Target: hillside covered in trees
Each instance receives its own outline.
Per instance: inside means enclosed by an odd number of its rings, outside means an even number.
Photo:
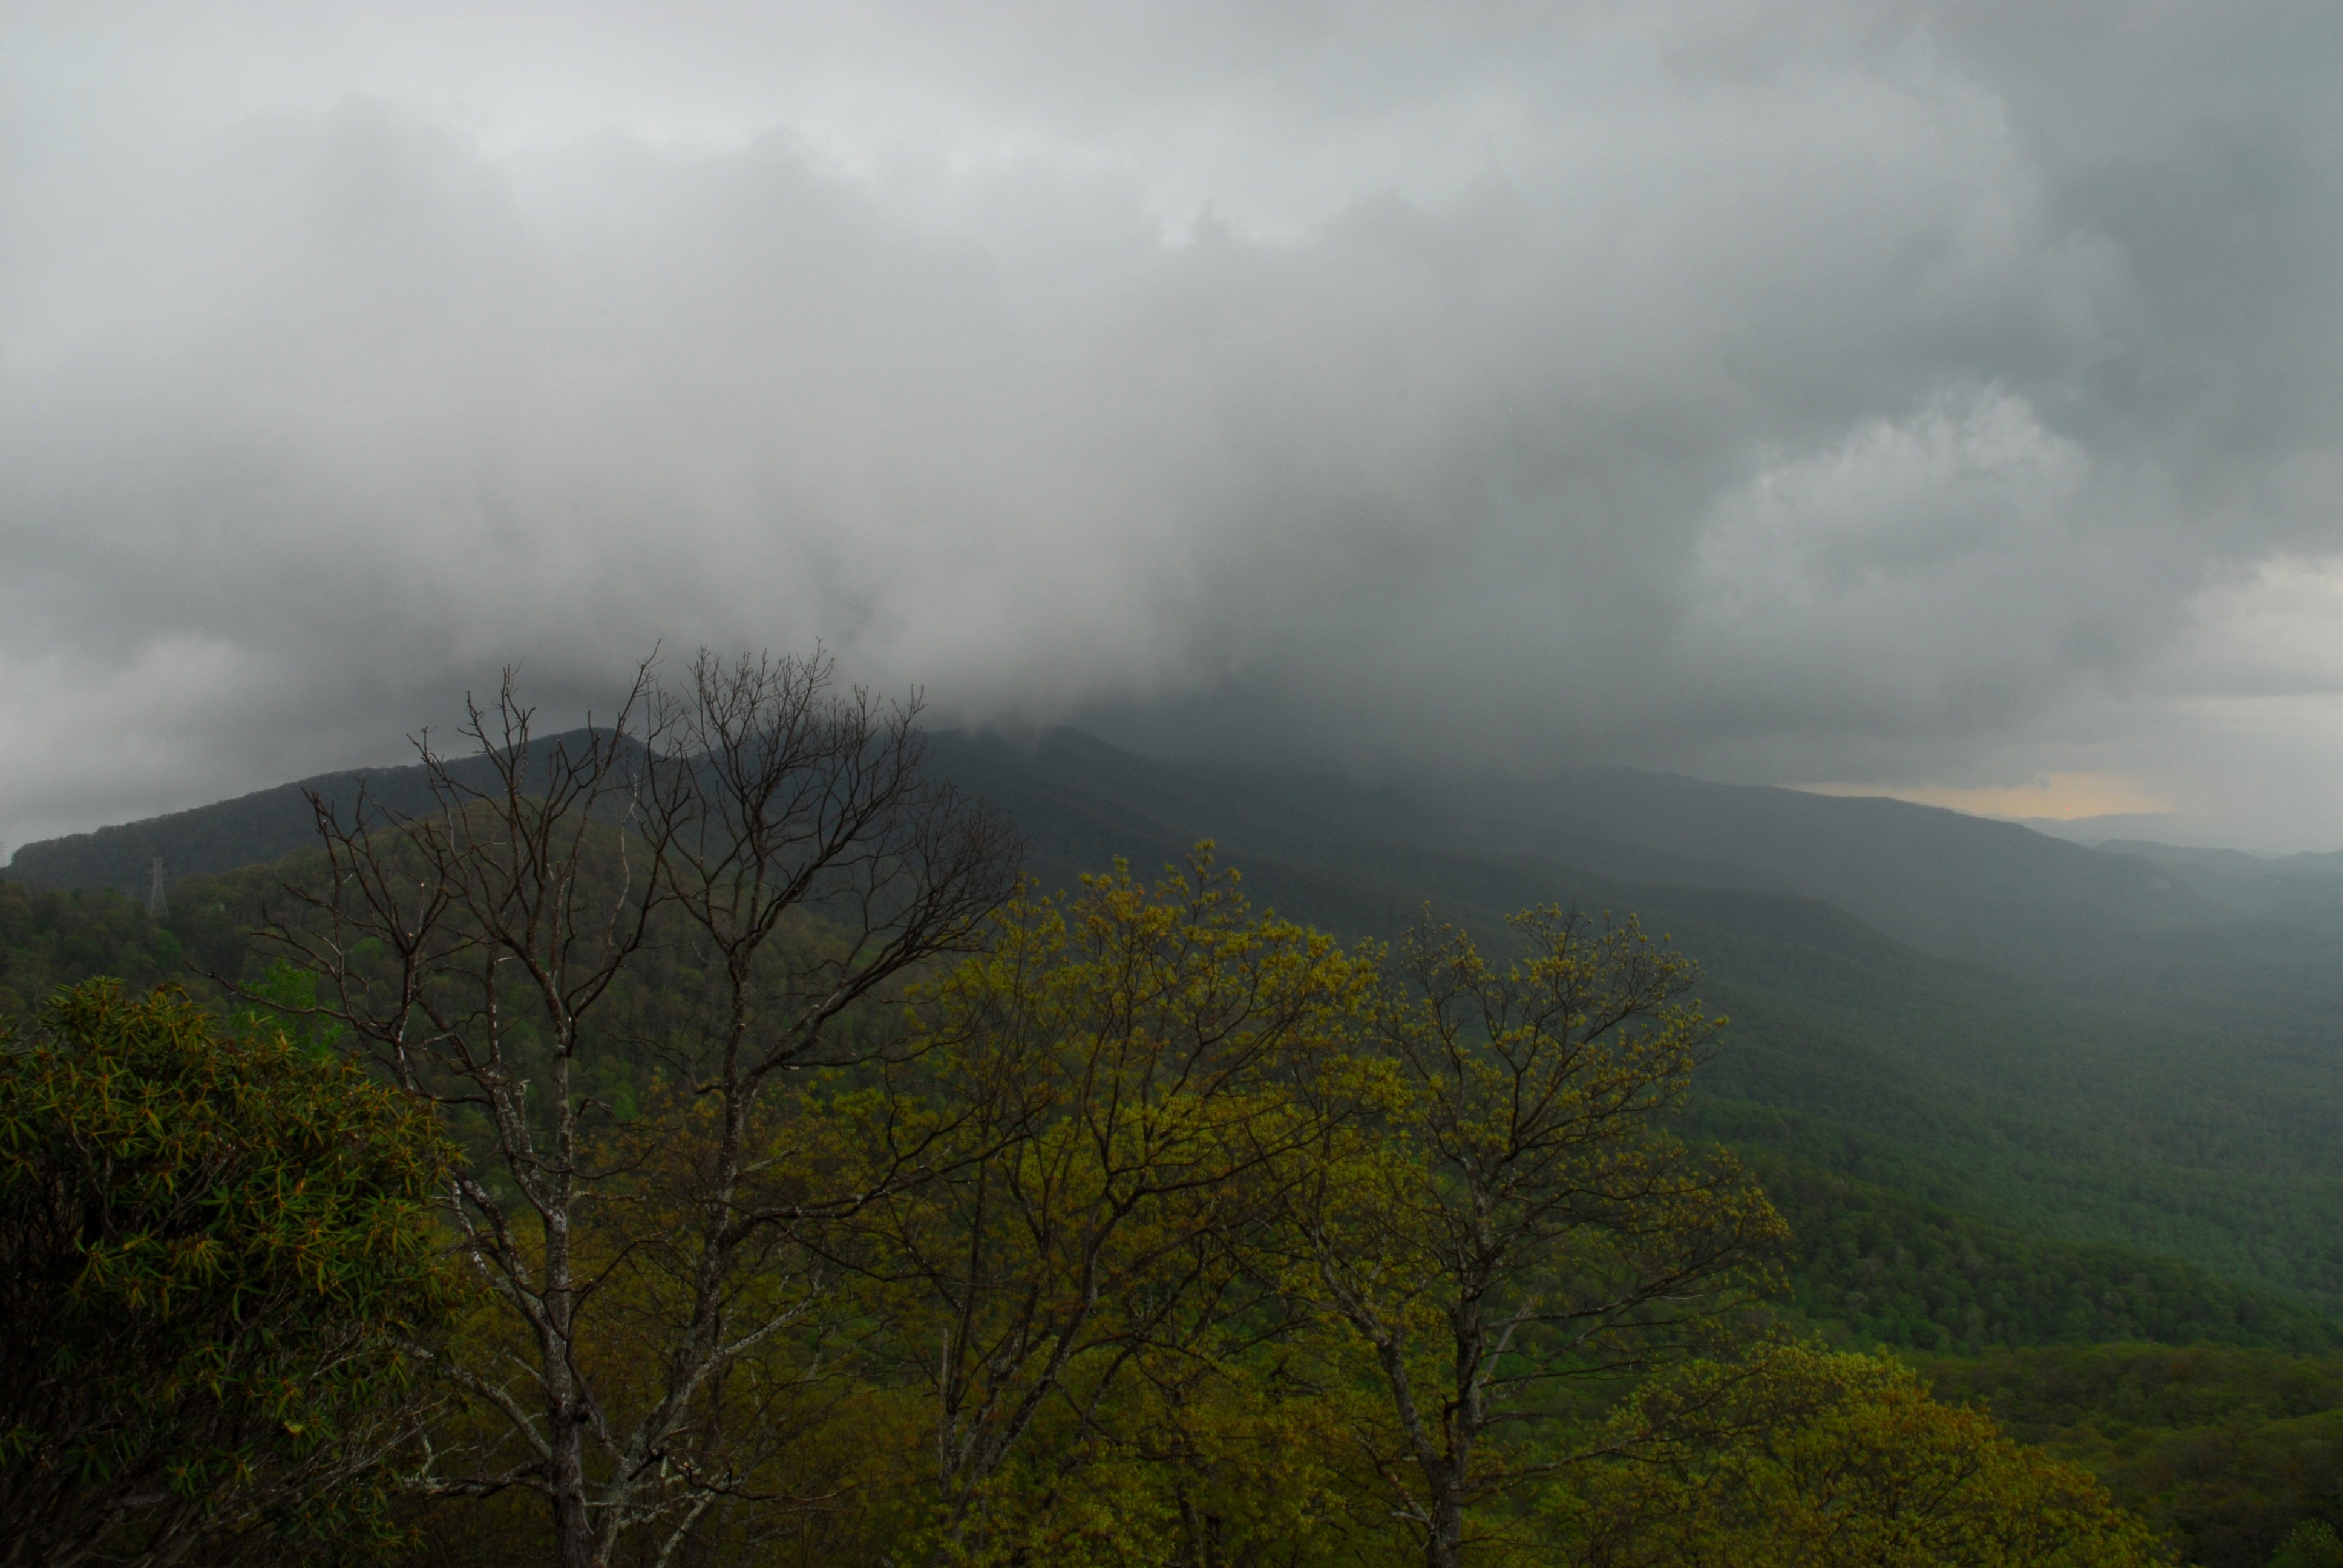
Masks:
[[[1564,779],[1546,796],[1439,799],[1284,775],[1235,773],[1151,762],[1068,731],[1026,742],[951,733],[930,739],[930,769],[1011,813],[1033,875],[1054,889],[1122,858],[1141,870],[1182,861],[1195,840],[1212,839],[1255,902],[1350,940],[1394,939],[1425,910],[1488,940],[1508,911],[1541,903],[1636,913],[1702,960],[1702,997],[1733,1021],[1730,1048],[1704,1068],[1694,1116],[1709,1135],[1831,1171],[2039,1239],[2104,1243],[2180,1260],[2333,1315],[2343,1308],[2343,935],[2184,885],[2172,866],[1901,802],[1838,800],[1600,770]],[[306,800],[290,787],[122,830],[184,871],[204,863],[202,845],[313,844],[316,822]],[[15,865],[49,865],[49,888],[112,886],[96,836],[24,848]],[[374,769],[366,781],[385,803],[427,796],[419,769]],[[207,919],[197,884],[183,883],[165,927],[185,943]],[[266,835],[236,829],[263,799],[277,802]],[[2315,883],[2324,864],[2292,869],[2287,885]],[[479,761],[449,764],[476,784]]]
[[[1795,1487],[1830,1444],[1926,1398],[1861,1359],[1920,1357],[1937,1400],[1989,1412],[1929,1439],[1965,1452],[2012,1498],[2090,1516],[2093,1474],[2188,1562],[2260,1564],[2338,1510],[2319,1466],[2342,1336],[2332,1209],[2332,1071],[2305,1035],[2214,1031],[2190,1009],[2139,1009],[2107,995],[2109,929],[2232,941],[2267,913],[2076,860],[1947,878],[1943,865],[1898,884],[1859,853],[1817,882],[2004,909],[2060,909],[2103,931],[2074,938],[2065,984],[1938,954],[1885,935],[1807,891],[1624,842],[1585,840],[1605,869],[1463,842],[1489,821],[1319,783],[1204,776],[1141,764],[1093,745],[943,739],[924,755],[866,715],[850,752],[897,752],[906,839],[821,861],[771,905],[759,867],[822,844],[819,799],[751,789],[766,750],[679,777],[663,806],[608,809],[640,755],[594,735],[492,749],[385,803],[436,787],[444,809],[266,862],[177,878],[160,919],[103,887],[0,880],[0,1014],[38,1036],[43,999],[96,976],[175,980],[230,1028],[283,1032],[312,1057],[367,1055],[425,1096],[478,1176],[456,1210],[489,1292],[441,1330],[451,1366],[511,1369],[419,1381],[437,1471],[383,1496],[433,1551],[668,1549],[709,1560],[1686,1560],[1795,1535]],[[1347,1206],[1378,1181],[1473,1182],[1478,1135],[1406,1121],[1426,1106],[1473,1103],[1535,1009],[1503,973],[1630,977],[1619,1042],[1680,1037],[1626,1095],[1656,1231],[1626,1225],[1627,1209],[1573,1211],[1570,1274],[1584,1288],[1601,1236],[1620,1269],[1688,1269],[1665,1298],[1708,1304],[1654,1317],[1641,1286],[1569,1308],[1439,1241],[1391,1229],[1408,1203]],[[1075,1155],[1132,1063],[1094,1055],[1071,1080],[1062,1044],[1027,1062],[969,1051],[1115,1038],[1142,966],[1161,1044],[1232,983],[1287,1042],[1226,1067],[1197,1059],[1179,1113]],[[1423,1333],[1466,1303],[1543,1302],[1490,1353],[1438,1374],[1526,1397],[1481,1437],[1411,1428]],[[1178,847],[1183,881],[1074,885],[1121,857],[1141,864],[1216,813],[1246,855],[1244,899]],[[546,1220],[633,1215],[562,1265],[599,1303],[568,1328]],[[713,1170],[763,1220],[719,1246],[679,1230]],[[1715,1401],[1813,1432],[1804,1459],[1696,1415]],[[564,1473],[531,1410],[589,1399],[588,1445]],[[185,813],[132,834],[142,854],[195,826],[232,859],[243,829]],[[1694,1488],[1667,1505],[1700,1539],[1648,1529],[1653,1464]],[[1480,1065],[1404,1087],[1453,1006],[1451,1060]],[[601,1369],[558,1397],[544,1356]],[[1041,878],[996,921],[1013,858]],[[658,1433],[734,1434],[680,1462]],[[1700,1367],[1748,1366],[1756,1381],[1729,1399]],[[768,1066],[715,1065],[727,1026]],[[2263,1020],[2304,1016],[2312,982],[2270,1001]],[[899,881],[904,866],[958,867],[934,891]],[[719,1301],[705,1343],[664,1330]],[[1746,1181],[1759,1210],[1698,1218]],[[709,1350],[760,1311],[754,1346]],[[688,752],[722,761],[718,722]]]

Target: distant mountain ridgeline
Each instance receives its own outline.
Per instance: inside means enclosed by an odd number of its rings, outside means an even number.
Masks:
[[[1580,769],[1530,784],[1463,786],[1415,794],[1356,787],[1330,777],[1214,769],[1143,759],[1075,730],[1053,729],[1026,740],[951,730],[930,737],[939,771],[1012,810],[1033,840],[1035,868],[1045,879],[1126,857],[1140,864],[1179,858],[1195,839],[1210,837],[1248,859],[1332,868],[1348,884],[1363,844],[1441,850],[1501,862],[1529,855],[1623,882],[1755,890],[1819,898],[1923,951],[2068,983],[2097,969],[2088,959],[2142,938],[2192,936],[2289,910],[2332,910],[2343,925],[2343,854],[2261,860],[2237,853],[2139,843],[2084,848],[2016,826],[1892,799],[1825,797],[1783,789],[1727,786],[1620,768]],[[149,859],[161,855],[175,875],[210,872],[275,859],[313,839],[308,791],[347,807],[359,794],[408,813],[432,805],[424,768],[412,764],[334,772],[186,811],[20,847],[7,873],[55,887],[146,890]],[[482,758],[453,764],[461,781],[479,786],[490,776]]]
[[[2107,1244],[2185,1261],[2241,1285],[2343,1312],[2343,935],[2225,894],[2258,864],[2196,867],[2142,853],[2107,853],[1932,808],[1719,786],[1621,769],[1587,769],[1538,785],[1413,796],[1301,775],[1241,772],[1151,762],[1071,730],[1024,740],[948,732],[930,738],[939,770],[1012,812],[1029,840],[1031,869],[1051,888],[1123,858],[1149,872],[1210,836],[1256,901],[1350,939],[1393,937],[1424,910],[1494,938],[1507,911],[1547,901],[1637,915],[1704,964],[1707,1003],[1735,1020],[1703,1081],[1696,1120],[1704,1132],[2045,1242]],[[312,841],[303,786],[287,786],[213,807],[20,850],[9,874],[64,885],[143,889],[148,856],[189,874],[267,858]],[[428,806],[420,768],[327,776],[308,785],[337,799],[368,795],[403,811]],[[1949,1319],[1924,1314],[1916,1342],[1966,1339],[1966,1304]]]
[[[2309,924],[2327,930],[2343,930],[2343,851],[2263,858],[2235,850],[2185,848],[2143,841],[2110,840],[2097,846],[2104,851],[2133,855],[2152,862],[2176,881],[2217,902],[2259,916]]]
[[[1043,879],[1114,851],[1144,865],[1177,856],[1176,845],[1210,836],[1257,878],[1272,878],[1289,911],[1349,931],[1386,930],[1393,898],[1413,913],[1426,865],[1446,856],[1445,879],[1483,879],[1493,866],[1556,865],[1619,885],[1735,890],[1819,899],[1925,954],[1992,967],[2067,995],[2136,1003],[2331,1051],[2343,1037],[2343,857],[2301,857],[2268,863],[2237,855],[2221,874],[2166,846],[2082,847],[2017,826],[1894,799],[1826,797],[1783,789],[1727,786],[1620,768],[1580,769],[1532,783],[1426,788],[1421,794],[1359,788],[1335,779],[1151,762],[1062,729],[1019,743],[993,736],[938,736],[937,758],[955,779],[1012,809],[1031,837]],[[2240,873],[2277,867],[2277,880]],[[1390,898],[1358,900],[1379,884]]]
[[[361,800],[407,816],[432,809],[435,804],[427,769],[420,763],[327,773],[206,806],[19,847],[8,863],[5,876],[64,890],[108,889],[142,896],[148,890],[151,860],[161,858],[169,879],[216,873],[279,859],[318,841],[311,794],[348,814],[357,810]],[[488,788],[495,773],[486,759],[474,756],[452,760],[448,769],[462,784]],[[553,737],[536,744],[551,748],[566,738]]]
[[[282,857],[317,841],[314,816],[306,793],[312,790],[347,809],[354,809],[361,796],[407,813],[426,809],[431,805],[422,767],[336,772],[256,792],[213,805],[19,847],[5,869],[8,877],[65,890],[111,890],[143,896],[148,887],[150,861],[160,857],[171,879],[223,871]]]

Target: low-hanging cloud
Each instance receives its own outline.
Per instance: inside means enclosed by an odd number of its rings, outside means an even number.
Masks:
[[[1374,767],[1532,767],[1603,756],[1752,778],[1945,780],[2180,686],[2173,654],[2270,560],[2337,551],[2343,344],[2333,25],[2280,7],[2187,28],[2156,7],[2104,7],[2087,25],[1886,7],[1684,7],[1459,26],[1402,53],[1393,24],[1214,13],[1197,27],[1242,68],[1181,55],[1149,72],[1129,35],[1055,36],[1052,12],[1011,15],[946,105],[1030,89],[1034,125],[966,168],[882,138],[843,149],[780,95],[753,135],[679,141],[612,122],[512,140],[378,85],[215,117],[184,136],[109,120],[106,143],[45,99],[15,114],[55,134],[8,166],[0,281],[1,831],[15,840],[398,751],[397,739],[512,661],[564,711],[608,692],[648,648],[829,645],[855,678],[928,689],[946,719],[1020,723],[1098,718],[1173,744]],[[899,26],[857,59],[950,75]],[[1028,59],[1056,49],[1092,92],[1035,86]],[[1165,216],[1219,174],[1235,196]]]

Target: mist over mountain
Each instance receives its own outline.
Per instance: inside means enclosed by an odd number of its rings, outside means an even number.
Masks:
[[[830,645],[854,679],[929,690],[947,723],[1081,724],[1156,756],[1337,769],[1367,780],[1620,763],[1738,781],[1946,789],[2063,779],[2062,814],[2148,799],[2224,825],[2227,843],[2326,850],[2343,841],[2336,712],[2343,190],[2333,99],[2343,25],[2324,7],[1844,5],[1834,0],[1469,11],[1202,5],[950,11],[712,5],[684,28],[615,7],[561,21],[502,4],[334,14],[254,0],[188,12],[136,3],[15,9],[0,25],[1,216],[0,839],[45,839],[379,758],[516,662],[567,725],[652,648]]]
[[[495,1292],[396,1341],[452,1379],[366,1381],[362,1421],[287,1419],[341,1373],[272,1372],[250,1446],[147,1442],[155,1474],[327,1474],[245,1517],[73,1455],[6,1411],[17,1488],[120,1489],[80,1544],[205,1555],[169,1530],[234,1526],[267,1558],[376,1525],[436,1561],[951,1561],[1416,1562],[1520,1543],[1672,1562],[1662,1538],[1774,1552],[1805,1461],[1835,1452],[1868,1480],[1954,1462],[1939,1501],[1813,1509],[1834,1542],[2104,1525],[2107,1563],[2288,1568],[2343,1558],[2343,7],[2303,0],[1986,5],[1946,0],[1589,0],[1563,5],[597,3],[83,0],[0,8],[0,1043],[23,1168],[11,1233],[38,1238],[8,1377],[71,1408],[222,1416],[217,1347],[339,1271],[228,1301],[176,1371],[136,1363],[189,1245],[126,1218],[122,1300],[90,1307],[91,1234],[170,1116],[132,1114],[126,1041],[177,1106],[265,1071],[288,1109],[225,1137],[208,1182],[347,1090],[413,1133],[397,1211]],[[544,756],[623,730],[710,747],[536,844],[529,787],[468,805],[432,844],[396,831],[499,775],[473,744],[511,720]],[[341,1187],[306,1146],[251,1193],[275,1269]],[[926,775],[826,714],[839,689],[924,734]],[[319,809],[394,830],[342,844],[381,879],[320,880]],[[1211,846],[1248,900],[1145,892]],[[1670,1388],[1789,1413],[1687,1436]],[[41,1333],[117,1311],[126,1353],[55,1351]],[[173,1217],[245,1211],[138,1174]],[[810,753],[750,740],[812,714]]]

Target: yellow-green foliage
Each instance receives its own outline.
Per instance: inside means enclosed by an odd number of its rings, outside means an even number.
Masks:
[[[1281,1200],[1311,1157],[1330,1109],[1307,1088],[1348,1067],[1370,970],[1318,934],[1252,912],[1201,852],[1185,873],[1150,890],[1119,869],[1071,899],[1021,900],[1001,913],[988,950],[952,970],[934,989],[910,1100],[864,1098],[852,1109],[871,1120],[870,1144],[932,1135],[939,1174],[879,1204],[864,1228],[866,1256],[925,1389],[931,1549],[968,1561],[1041,1555],[1054,1563],[1142,1561],[1163,1555],[1206,1514],[1225,1533],[1310,1482],[1281,1473],[1292,1461],[1273,1417],[1234,1376],[1249,1345],[1278,1321],[1277,1302],[1252,1265]],[[1216,1475],[1244,1469],[1243,1503],[1214,1500]]]
[[[782,1325],[734,1360],[679,1426],[674,1462],[715,1463],[689,1445],[721,1427],[730,1490],[682,1533],[698,1562],[731,1564],[1506,1563],[1929,1564],[2109,1568],[2157,1561],[2147,1529],[2112,1508],[2089,1477],[2002,1439],[1983,1414],[1941,1406],[1895,1364],[1792,1348],[1640,1376],[1699,1344],[1729,1344],[1779,1223],[1745,1171],[1664,1131],[1712,1026],[1677,1000],[1690,967],[1634,929],[1533,912],[1516,961],[1487,962],[1455,933],[1428,932],[1393,962],[1252,910],[1203,854],[1152,888],[1119,870],[1065,898],[1021,900],[1001,912],[985,948],[931,980],[883,1066],[817,1075],[761,1115],[739,1210],[780,1216],[723,1322]],[[697,1261],[680,1201],[718,1136],[710,1101],[658,1089],[602,1146],[626,1241],[578,1251],[595,1291],[578,1319],[578,1363],[618,1419],[658,1395],[657,1326],[676,1317]],[[429,1532],[454,1556],[550,1556],[545,1527],[494,1501],[442,1507]],[[493,1365],[497,1318],[482,1314],[468,1360]]]
[[[594,1191],[573,1209],[559,1363],[621,1432],[677,1402],[642,1469],[665,1511],[604,1560],[732,1565],[1581,1563],[2118,1568],[2159,1562],[2151,1535],[2082,1473],[2008,1441],[1983,1412],[1942,1405],[1895,1362],[1749,1341],[1781,1222],[1745,1170],[1667,1131],[1717,1026],[1689,1005],[1690,963],[1634,926],[1536,910],[1516,921],[1517,951],[1486,959],[1459,932],[1426,929],[1393,954],[1356,950],[1250,908],[1204,851],[1151,887],[1121,871],[1001,910],[980,950],[927,975],[893,1034],[875,1017],[840,1061],[783,1075],[742,1114],[669,1062],[640,1071],[616,1048],[578,1059],[628,1091],[626,1115],[599,1117],[576,1145]],[[0,1131],[22,1278],[49,1281],[42,1363],[11,1363],[12,1479],[71,1473],[80,1503],[145,1486],[193,1524],[404,1521],[428,1563],[553,1561],[541,1327],[506,1299],[456,1302],[427,1203],[451,1158],[421,1102],[342,1067],[304,976],[283,970],[227,1039],[183,1000],[89,986],[60,999],[45,1034],[11,1055]],[[412,1431],[407,1342],[458,1310],[414,1493],[386,1504],[377,1468]],[[106,1420],[57,1438],[19,1392],[61,1364]],[[624,1029],[655,1039],[684,950],[631,970]],[[551,1226],[517,1201],[502,1238],[511,1279],[541,1278]],[[36,1198],[70,1190],[111,1216],[85,1237]],[[674,1370],[698,1333],[723,1351],[678,1397]],[[153,1513],[131,1519],[129,1546],[161,1538]],[[607,1446],[589,1450],[588,1486],[616,1469]]]
[[[1687,1148],[1659,1123],[1684,1105],[1696,1060],[1719,1027],[1683,1000],[1694,974],[1690,962],[1628,921],[1597,920],[1548,906],[1513,918],[1520,955],[1493,963],[1463,931],[1428,929],[1410,935],[1379,981],[1364,1049],[1386,1070],[1376,1092],[1340,1119],[1288,1210],[1286,1288],[1296,1300],[1341,1327],[1359,1381],[1380,1386],[1375,1422],[1356,1425],[1392,1519],[1423,1542],[1425,1562],[1444,1568],[1485,1534],[1473,1512],[1496,1513],[1555,1463],[1555,1431],[1576,1408],[1574,1390],[1625,1365],[1682,1356],[1753,1301],[1784,1228],[1762,1193],[1728,1155]]]
[[[1554,1545],[1584,1568],[2127,1568],[2168,1561],[2147,1524],[2117,1509],[2090,1473],[2006,1439],[1984,1412],[1937,1403],[1908,1368],[1892,1360],[1784,1345],[1737,1364],[1694,1363],[1647,1384],[1599,1435],[1610,1456],[1556,1490],[1544,1503]]]
[[[102,1543],[106,1555],[159,1553],[205,1534],[367,1513],[377,1494],[370,1480],[411,1432],[412,1346],[433,1332],[458,1298],[431,1210],[453,1155],[424,1109],[345,1063],[323,1063],[276,1033],[231,1034],[172,989],[128,997],[116,982],[96,980],[58,995],[35,1031],[0,1053],[0,1531],[49,1562]]]

